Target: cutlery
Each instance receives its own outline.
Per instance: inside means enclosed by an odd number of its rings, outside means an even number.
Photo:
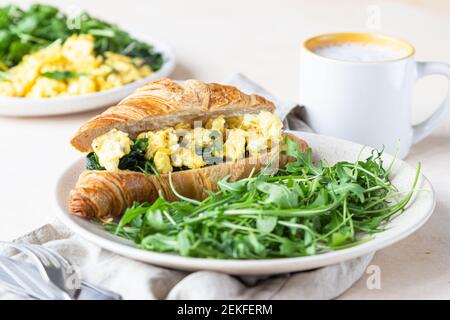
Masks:
[[[30,258],[33,264],[37,266],[42,278],[56,286],[68,295],[68,298],[72,299],[76,299],[79,293],[79,289],[69,285],[68,279],[73,272],[69,274],[69,265],[60,259],[57,258],[55,253],[49,249],[43,250],[41,246],[35,245],[29,245],[20,243],[4,242],[2,240],[1,244],[8,246],[20,251]]]
[[[51,299],[56,300],[63,300],[68,298],[68,295],[51,283],[44,280],[36,269],[32,267],[33,272],[30,272],[21,266],[14,260],[0,255],[0,284],[3,284],[8,290],[20,295],[34,299],[47,300]]]
[[[88,288],[92,291],[96,291],[103,300],[117,300],[122,299],[120,295],[116,293],[87,282],[80,279],[80,275],[76,273],[76,266],[71,263],[57,252],[43,246],[31,244],[4,242],[6,241],[0,241],[1,244],[15,248],[28,256],[36,267],[34,269],[40,273],[42,279],[45,280],[58,288],[66,295],[65,299],[77,299],[80,293],[80,287]]]
[[[31,251],[35,252],[40,254],[42,259],[57,259],[66,271],[65,274],[73,274],[74,270],[74,265],[57,252],[43,246],[35,245],[28,245]],[[94,290],[106,296],[111,296],[111,300],[119,300],[123,298],[120,295],[114,292],[85,281],[81,280],[81,284]],[[69,287],[69,283],[66,281],[64,284],[66,287],[65,291],[74,290]],[[75,294],[79,294],[79,290],[78,292]]]
[[[49,287],[49,282],[43,279],[36,267],[33,264],[2,256],[0,256],[0,287],[2,286],[13,293],[33,299],[41,299],[45,300],[52,299],[62,300],[65,293],[54,285],[52,289],[61,294],[61,296],[52,298],[47,295],[41,294],[31,294],[22,287],[7,273],[1,268],[1,262],[7,260],[17,268],[28,275],[28,277],[33,277],[34,281],[44,288]],[[81,281],[81,285],[80,292],[77,298],[79,300],[119,300],[123,298],[120,295],[109,290],[104,289],[85,281]]]

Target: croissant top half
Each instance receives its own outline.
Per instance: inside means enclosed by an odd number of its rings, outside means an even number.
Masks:
[[[262,97],[255,95],[248,95],[242,92],[235,87],[213,83],[207,83],[197,80],[188,80],[176,83],[168,78],[151,82],[139,88],[132,94],[124,99],[117,105],[109,108],[101,114],[91,119],[79,129],[70,142],[78,151],[87,152],[92,151],[91,144],[94,139],[114,128],[130,134],[133,139],[141,132],[160,129],[167,127],[174,126],[180,122],[189,123],[195,120],[206,121],[210,118],[222,115],[229,117],[239,116],[248,113],[253,113],[264,110],[274,112],[275,108],[274,104]]]

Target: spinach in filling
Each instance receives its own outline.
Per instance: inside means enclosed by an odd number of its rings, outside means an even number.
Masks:
[[[156,170],[153,165],[152,161],[145,159],[145,153],[148,147],[148,138],[140,138],[142,139],[137,139],[131,147],[130,153],[122,157],[120,160],[118,168],[121,170],[127,170],[141,172],[149,174],[157,174]],[[105,168],[99,164],[98,158],[95,152],[90,152],[87,156],[86,170],[105,170]]]

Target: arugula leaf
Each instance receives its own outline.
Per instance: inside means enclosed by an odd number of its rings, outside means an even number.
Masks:
[[[163,198],[159,198],[151,205],[146,212],[145,217],[147,225],[151,227],[154,230],[160,230],[164,229],[165,225],[163,219],[163,213],[161,213],[165,210],[166,202]]]
[[[296,162],[291,162],[286,165],[286,170],[291,173],[296,173],[299,169],[304,170],[306,169],[312,172],[316,175],[320,175],[323,170],[321,162],[316,165],[314,165],[312,158],[312,151],[309,147],[305,152],[301,152],[299,144],[292,140],[286,137],[286,144],[284,150],[287,156],[294,157],[296,160]]]
[[[178,240],[172,236],[168,236],[160,233],[150,235],[146,236],[141,242],[140,244],[142,248],[149,250],[161,252],[174,251],[178,251],[179,249]]]
[[[329,242],[330,247],[336,247],[341,245],[345,243],[346,240],[348,240],[348,235],[340,233],[341,232],[336,232],[332,234],[331,238],[330,243]]]
[[[177,238],[178,250],[181,256],[188,256],[192,246],[192,240],[193,236],[191,231],[187,229],[185,229],[178,233]]]
[[[139,216],[144,214],[150,209],[148,208],[147,208],[145,204],[139,204],[135,203],[132,207],[127,209],[121,219],[117,227],[116,232],[117,234],[121,227],[122,227],[126,225],[135,219]]]
[[[257,181],[255,185],[258,190],[268,195],[268,196],[263,202],[266,204],[275,204],[281,208],[284,209],[290,208],[294,208],[298,206],[298,194],[291,190],[286,186],[273,183],[269,183],[262,181]]]
[[[324,168],[321,162],[314,165],[310,149],[304,153],[288,141],[286,152],[297,159],[290,166],[274,175],[264,176],[262,172],[236,182],[228,182],[228,176],[218,182],[218,192],[208,191],[209,197],[202,201],[180,196],[180,201],[170,202],[161,197],[152,204],[135,204],[127,210],[119,223],[110,222],[104,223],[105,229],[127,239],[133,240],[144,249],[160,252],[170,252],[185,256],[226,259],[265,259],[275,257],[290,257],[307,256],[350,247],[371,240],[367,235],[384,230],[385,223],[394,215],[402,211],[412,198],[420,173],[419,165],[410,191],[400,200],[392,201],[399,191],[390,181],[383,164],[380,153],[375,153],[364,161],[340,162]],[[144,150],[145,141],[136,142],[133,149],[137,152]]]
[[[245,179],[243,180],[233,182],[229,182],[227,181],[231,175],[227,175],[218,181],[217,184],[218,188],[223,191],[234,192],[240,193],[247,189],[247,182]]]
[[[364,192],[365,190],[362,186],[356,183],[351,183],[343,181],[339,181],[341,182],[331,182],[331,183],[327,185],[327,189],[331,192],[337,195],[353,194],[357,196],[362,204],[365,200]]]
[[[256,225],[258,229],[259,230],[264,233],[268,233],[272,232],[275,228],[277,224],[277,217],[271,216],[260,216],[256,221]]]

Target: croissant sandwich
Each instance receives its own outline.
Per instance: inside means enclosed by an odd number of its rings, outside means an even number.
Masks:
[[[228,176],[229,181],[235,181],[248,177],[252,171],[257,171],[269,164],[285,165],[288,160],[280,151],[284,142],[281,120],[273,114],[275,107],[273,103],[259,96],[244,94],[235,87],[192,80],[177,82],[167,79],[147,83],[115,106],[111,107],[82,126],[71,140],[71,144],[80,151],[87,153],[86,171],[81,174],[76,185],[70,194],[69,209],[75,215],[91,218],[100,218],[106,216],[118,217],[135,202],[152,202],[160,195],[171,201],[178,200],[177,194],[200,200],[208,195],[208,190],[216,191],[216,183],[221,179]],[[295,136],[289,136],[304,149],[308,148],[306,143]]]

